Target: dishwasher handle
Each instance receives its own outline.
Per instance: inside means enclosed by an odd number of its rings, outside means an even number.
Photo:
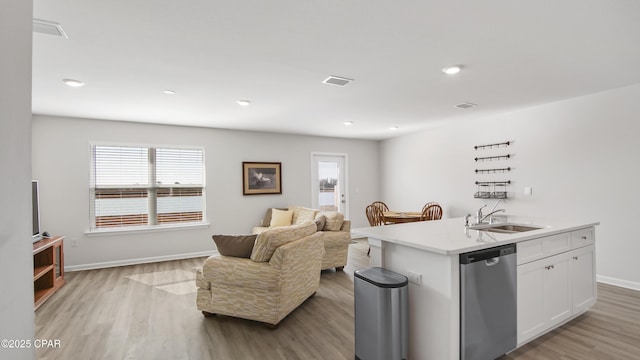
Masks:
[[[505,245],[466,253],[464,253],[459,255],[459,261],[461,265],[464,265],[477,262],[496,258],[507,255],[516,253],[516,245],[514,244]],[[487,266],[495,265],[496,262],[491,264],[487,263]]]
[[[490,259],[485,260],[485,265],[488,267],[498,264],[500,262],[500,258],[499,257],[495,257]]]

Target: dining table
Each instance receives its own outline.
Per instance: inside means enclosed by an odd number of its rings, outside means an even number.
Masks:
[[[398,211],[388,211],[383,213],[384,221],[386,224],[390,224],[405,223],[421,221],[422,216],[422,212],[414,212],[408,211],[410,212]]]

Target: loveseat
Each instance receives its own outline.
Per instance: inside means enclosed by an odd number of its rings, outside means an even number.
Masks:
[[[351,224],[350,220],[345,220],[343,213],[324,211],[297,206],[291,206],[287,208],[268,208],[260,225],[252,229],[252,234],[258,234],[269,229],[280,226],[298,225],[307,221],[314,221],[318,227],[318,231],[321,235],[323,242],[325,251],[321,268],[323,270],[334,268],[338,271],[342,271],[347,262],[348,251],[351,240],[351,236],[350,232]]]
[[[197,272],[196,278],[197,292],[197,307],[206,316],[218,314],[249,319],[275,325],[315,293],[319,287],[321,265],[324,252],[323,236],[312,221],[297,225],[271,229],[257,235],[249,258],[222,255],[218,254],[208,258]]]

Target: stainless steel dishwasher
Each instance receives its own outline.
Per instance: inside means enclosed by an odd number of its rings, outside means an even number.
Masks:
[[[460,255],[460,360],[484,360],[495,359],[515,348],[517,344],[516,251],[516,244],[512,244],[466,253]]]

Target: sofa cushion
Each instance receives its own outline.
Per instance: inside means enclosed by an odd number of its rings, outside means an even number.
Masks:
[[[326,218],[325,215],[321,214],[317,214],[314,220],[314,222],[317,227],[317,231],[322,231],[324,228],[326,222]]]
[[[337,212],[323,212],[322,214],[326,217],[326,221],[325,225],[323,229],[325,231],[340,231],[343,223],[344,221],[344,214]]]
[[[218,251],[221,255],[244,258],[250,258],[257,235],[213,235],[212,238],[216,245]]]
[[[272,212],[273,208],[268,208],[266,211],[266,212],[261,224],[259,225],[262,227],[269,227],[270,225],[271,220],[272,216]],[[276,208],[279,210],[289,210],[286,208]]]
[[[285,227],[281,227],[273,228],[258,234],[250,259],[256,262],[268,262],[277,248],[288,243],[310,235],[317,231],[317,227],[315,223],[311,222],[307,222],[302,224]]]
[[[270,225],[271,228],[286,226],[292,225],[292,221],[293,211],[289,210],[280,210],[273,208],[272,211],[272,215]]]
[[[293,225],[301,224],[308,221],[314,221],[315,217],[319,210],[315,209],[308,208],[296,206],[289,207],[289,209],[293,211],[292,222]]]

